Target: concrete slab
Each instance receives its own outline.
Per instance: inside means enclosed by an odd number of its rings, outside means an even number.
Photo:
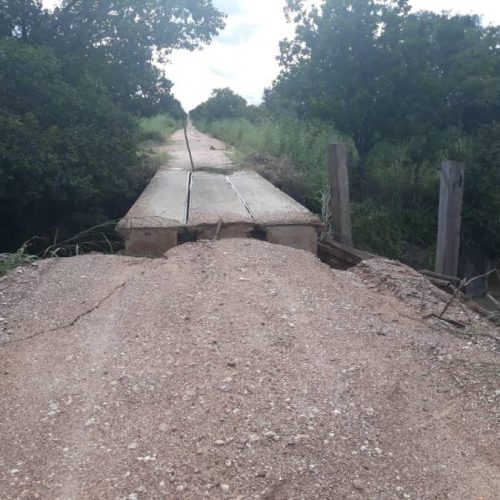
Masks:
[[[206,225],[207,224],[216,225],[221,217],[225,223],[240,223],[245,222],[252,223],[252,219],[249,213],[241,202],[233,188],[224,175],[201,171],[193,172],[192,179],[190,205],[188,220],[188,226]]]
[[[189,123],[187,129],[194,164],[196,170],[210,170],[224,172],[235,170],[235,165],[228,155],[226,145],[222,142],[198,131]],[[181,129],[174,133],[168,141],[167,145],[156,148],[158,152],[168,153],[168,163],[161,168],[166,169],[183,169],[188,171],[192,171],[192,168],[185,140],[184,131]]]
[[[156,257],[161,257],[169,250],[178,245],[178,232],[176,229],[158,228],[133,228],[122,230],[122,236],[124,237],[126,250],[127,254],[135,256]]]
[[[258,224],[282,224],[289,223],[296,224],[300,223],[320,225],[320,221],[318,217],[313,214],[308,210],[255,172],[251,171],[240,171],[228,176],[229,180]]]
[[[171,170],[167,171],[161,171],[156,174],[149,185],[119,225],[119,229],[125,229],[131,227],[138,228],[177,227],[185,224],[187,220],[189,185],[191,173],[186,171],[178,170]]]
[[[169,170],[174,169],[172,170],[182,169],[188,171],[192,170],[191,164],[185,140],[184,132],[182,129],[175,132],[169,139],[166,145],[156,148],[157,151],[163,153],[168,153],[168,158],[167,163],[161,168]]]
[[[194,164],[196,170],[209,170],[225,172],[235,168],[234,162],[230,158],[227,153],[227,146],[219,140],[202,133],[197,130],[189,122],[187,129]]]
[[[317,243],[318,235],[317,228],[313,226],[301,225],[295,226],[291,225],[285,226],[272,226],[267,228],[267,241],[271,243],[290,247],[311,252],[315,254],[317,253]]]

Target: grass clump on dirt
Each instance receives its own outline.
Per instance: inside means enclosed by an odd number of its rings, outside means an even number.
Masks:
[[[28,253],[27,250],[27,244],[23,244],[15,253],[6,253],[0,254],[0,277],[15,269],[21,266],[29,264],[37,260],[37,257]]]

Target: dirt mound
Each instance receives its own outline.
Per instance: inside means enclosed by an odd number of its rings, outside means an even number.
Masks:
[[[412,269],[398,262],[382,258],[374,258],[360,263],[353,271],[370,289],[382,293],[388,293],[394,296],[407,306],[414,315],[420,315],[422,320],[430,316],[440,316],[446,305],[447,306],[445,318],[455,322],[481,323],[481,317],[465,308],[459,299],[450,302],[451,296],[433,285],[426,277]],[[489,327],[488,323],[484,322],[483,327]]]
[[[374,258],[360,263],[353,271],[369,288],[381,294],[392,295],[399,300],[400,306],[406,306],[408,310],[406,315],[407,319],[413,319],[435,325],[442,329],[446,327],[449,333],[470,338],[481,337],[489,339],[493,350],[500,345],[500,331],[476,312],[466,307],[462,294],[453,295],[444,292],[432,284],[426,277],[412,269],[398,262],[382,258]]]
[[[500,449],[499,436],[500,368],[496,343],[490,338],[451,335],[447,325],[420,320],[399,289],[394,292],[380,282],[381,268],[360,268],[351,273],[332,270],[307,253],[256,241],[230,240],[220,242],[190,244],[172,250],[165,261],[96,255],[49,261],[19,270],[0,282],[0,414],[0,498],[7,498],[268,498],[497,498],[500,490]]]

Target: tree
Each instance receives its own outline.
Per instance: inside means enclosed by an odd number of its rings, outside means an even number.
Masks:
[[[428,149],[427,139],[445,133],[448,128],[459,128],[472,132],[484,124],[500,118],[500,31],[498,27],[484,28],[476,16],[450,16],[425,12],[410,14],[407,0],[325,0],[320,9],[306,10],[302,0],[288,0],[287,14],[297,23],[295,39],[282,41],[280,62],[283,71],[265,97],[267,106],[292,108],[299,116],[332,121],[338,129],[352,137],[359,154],[359,173],[362,195],[366,197],[367,163],[370,152],[381,141],[414,141],[420,151]]]
[[[61,6],[54,11],[53,20],[56,34],[60,39],[61,44],[67,46],[70,51],[84,51],[91,46],[95,47],[104,45],[104,51],[111,53],[120,49],[147,49],[150,54],[153,47],[163,56],[175,49],[185,49],[192,50],[204,43],[209,43],[214,35],[224,27],[223,17],[210,0],[64,0]]]
[[[0,0],[0,37],[15,37],[25,41],[38,41],[43,31],[43,27],[47,20],[47,13],[43,10],[41,0]]]
[[[51,49],[33,46],[14,40],[0,42],[0,228],[4,246],[9,242],[14,246],[40,231],[46,235],[50,227],[58,226],[66,218],[82,212],[108,218],[119,217],[142,188],[145,178],[141,178],[140,159],[137,154],[137,136],[134,120],[113,103],[106,88],[97,81],[85,76],[76,86],[68,84],[64,78],[62,63]]]
[[[192,50],[209,41],[224,27],[224,17],[208,0],[64,0],[61,6],[50,13],[42,8],[41,2],[37,0],[0,0],[0,36],[11,37],[51,47],[65,63],[65,75],[77,81],[85,73],[92,74],[106,85],[114,99],[123,107],[133,112],[150,114],[161,111],[156,105],[171,91],[172,84],[154,64],[158,61],[165,61],[170,51],[180,48]]]
[[[180,118],[186,116],[180,104],[171,94],[172,85],[155,63],[175,48],[194,49],[204,43],[208,43],[224,24],[222,15],[209,0],[65,0],[53,13],[43,9],[40,0],[0,0],[0,232],[5,250],[12,250],[33,234],[47,235],[71,220],[113,219],[122,216],[143,188],[152,172],[147,170],[139,149],[137,120],[130,114],[145,115],[167,111]]]
[[[71,0],[65,0],[60,8],[55,10],[52,21],[56,50],[87,70],[99,75],[117,98],[121,104],[132,111],[140,110],[142,106],[152,108],[155,100],[161,99],[171,89],[172,83],[165,79],[154,64],[155,60],[164,62],[171,51],[179,48],[193,50],[210,41],[224,26],[223,17],[210,0]]]
[[[222,89],[214,89],[209,99],[190,112],[190,116],[195,120],[206,120],[211,121],[224,119],[239,118],[246,117],[247,111],[247,101],[229,88]]]

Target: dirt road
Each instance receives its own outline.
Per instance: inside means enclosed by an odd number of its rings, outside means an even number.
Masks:
[[[231,171],[236,169],[235,165],[232,161],[227,153],[227,146],[222,142],[199,131],[189,122],[187,128],[187,134],[191,151],[194,166],[196,170]],[[192,168],[186,142],[184,130],[177,130],[169,139],[167,144],[156,149],[160,152],[165,152],[168,156],[168,163],[162,168],[171,169],[191,170]]]
[[[353,272],[333,271],[305,252],[256,241],[229,240],[185,245],[170,251],[167,259],[150,260],[98,255],[47,261],[19,270],[0,282],[0,498],[95,499],[218,498],[263,499],[404,498],[497,499],[500,491],[500,447],[499,432],[500,370],[497,342],[485,335],[498,335],[473,319],[466,336],[453,334],[449,326],[419,320],[419,305],[440,308],[431,291],[418,296],[411,288],[416,276],[394,265],[395,279],[390,280],[390,263],[376,261]]]

